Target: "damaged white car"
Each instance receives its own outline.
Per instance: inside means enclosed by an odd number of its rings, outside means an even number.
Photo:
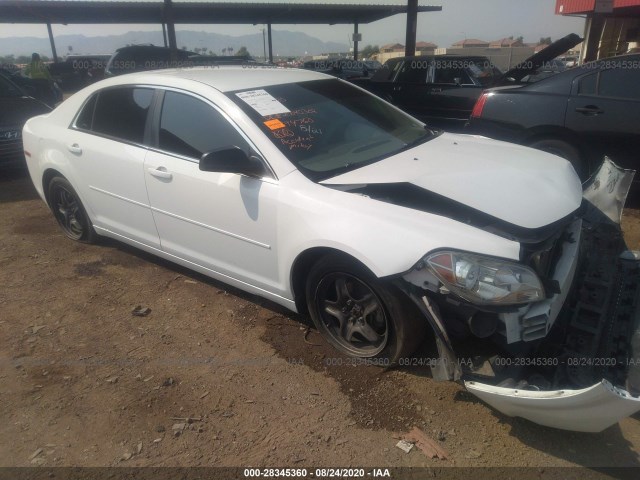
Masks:
[[[341,80],[306,71],[230,67],[132,74],[97,83],[76,94],[50,114],[31,119],[23,129],[24,149],[33,183],[68,237],[89,243],[101,236],[117,239],[298,311],[309,311],[320,333],[340,352],[384,365],[403,364],[424,340],[435,339],[439,355],[431,364],[434,378],[463,381],[468,389],[496,409],[553,427],[598,432],[640,408],[638,314],[638,258],[625,250],[618,223],[632,175],[606,162],[585,193],[570,163],[539,151],[482,138],[434,131],[391,105]]]

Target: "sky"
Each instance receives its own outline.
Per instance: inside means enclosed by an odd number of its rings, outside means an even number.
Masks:
[[[584,19],[579,17],[567,17],[555,15],[555,0],[421,0],[419,5],[442,5],[443,12],[419,13],[417,41],[432,41],[443,48],[462,38],[476,38],[489,41],[511,36],[523,36],[526,42],[536,42],[542,37],[551,37],[555,40],[569,33],[583,34]],[[401,15],[396,16],[370,24],[360,26],[363,44],[381,45],[391,43],[405,43],[406,16]],[[53,25],[54,36],[69,34],[82,34],[86,36],[98,36],[125,33],[129,31],[146,31],[161,30],[161,26],[145,25]],[[344,25],[273,25],[274,29],[304,32],[325,41],[335,41],[347,43],[353,27]],[[241,35],[261,32],[262,25],[176,25],[179,44],[179,30],[207,31],[230,35]],[[22,25],[0,24],[0,38],[33,36],[47,38],[46,25]],[[362,3],[352,0],[305,0],[293,1],[279,0],[286,3]],[[401,0],[364,0],[368,4],[406,4]],[[271,3],[266,0],[235,0],[241,3]],[[178,3],[187,0],[173,0]],[[158,1],[154,0],[136,0],[141,1]]]

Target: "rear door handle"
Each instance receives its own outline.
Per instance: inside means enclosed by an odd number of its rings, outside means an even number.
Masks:
[[[148,172],[153,176],[158,178],[165,179],[169,180],[172,179],[172,174],[169,172],[163,167],[159,167],[157,168],[148,168]]]
[[[74,154],[82,154],[82,148],[76,143],[75,143],[71,145],[67,145],[67,147],[68,151]]]
[[[604,113],[605,112],[598,107],[593,105],[588,105],[588,106],[580,108],[576,108],[575,110],[576,112],[581,113],[585,115],[599,115]]]

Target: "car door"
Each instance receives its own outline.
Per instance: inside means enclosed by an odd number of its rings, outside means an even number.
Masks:
[[[154,93],[154,89],[124,86],[104,89],[93,95],[84,105],[64,140],[65,153],[78,175],[79,182],[77,186],[88,200],[96,227],[155,248],[160,246],[158,234],[149,205],[145,184],[143,169],[147,149],[144,145],[147,122]]]
[[[204,153],[235,145],[246,152],[255,151],[247,139],[217,107],[201,98],[184,93],[169,90],[164,93],[154,127],[156,151],[150,151],[145,161],[145,178],[151,206],[164,251],[207,269],[225,280],[230,278],[272,292],[277,279],[277,209],[278,185],[274,178],[251,178],[240,174],[199,171],[199,159]]]
[[[565,121],[566,127],[580,135],[594,156],[600,162],[605,154],[622,167],[637,169],[640,165],[638,158],[640,138],[640,68],[624,68],[621,62],[619,67],[605,69],[579,77],[574,83],[571,96],[569,98]]]
[[[427,78],[430,62],[428,58],[416,58],[406,58],[398,68],[395,78],[388,93],[392,103],[408,113],[425,122],[430,118],[430,104],[429,91],[427,83]]]
[[[475,83],[470,75],[469,68],[474,63],[470,60],[462,59],[441,59],[436,58],[433,63],[433,83],[429,84],[430,104],[429,115],[444,128],[463,128],[470,115],[474,105],[482,92],[483,87]]]

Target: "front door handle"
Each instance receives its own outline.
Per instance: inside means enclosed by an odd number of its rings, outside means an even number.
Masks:
[[[598,107],[594,105],[588,105],[588,106],[581,108],[576,108],[575,111],[579,113],[581,113],[585,115],[589,115],[593,116],[603,114],[605,110],[603,110]]]
[[[172,179],[172,174],[169,172],[163,167],[160,167],[156,168],[148,168],[148,172],[153,176],[159,178],[168,180]]]
[[[82,154],[82,148],[76,143],[75,143],[71,145],[67,145],[67,147],[68,151],[74,154],[78,154],[78,155]]]

